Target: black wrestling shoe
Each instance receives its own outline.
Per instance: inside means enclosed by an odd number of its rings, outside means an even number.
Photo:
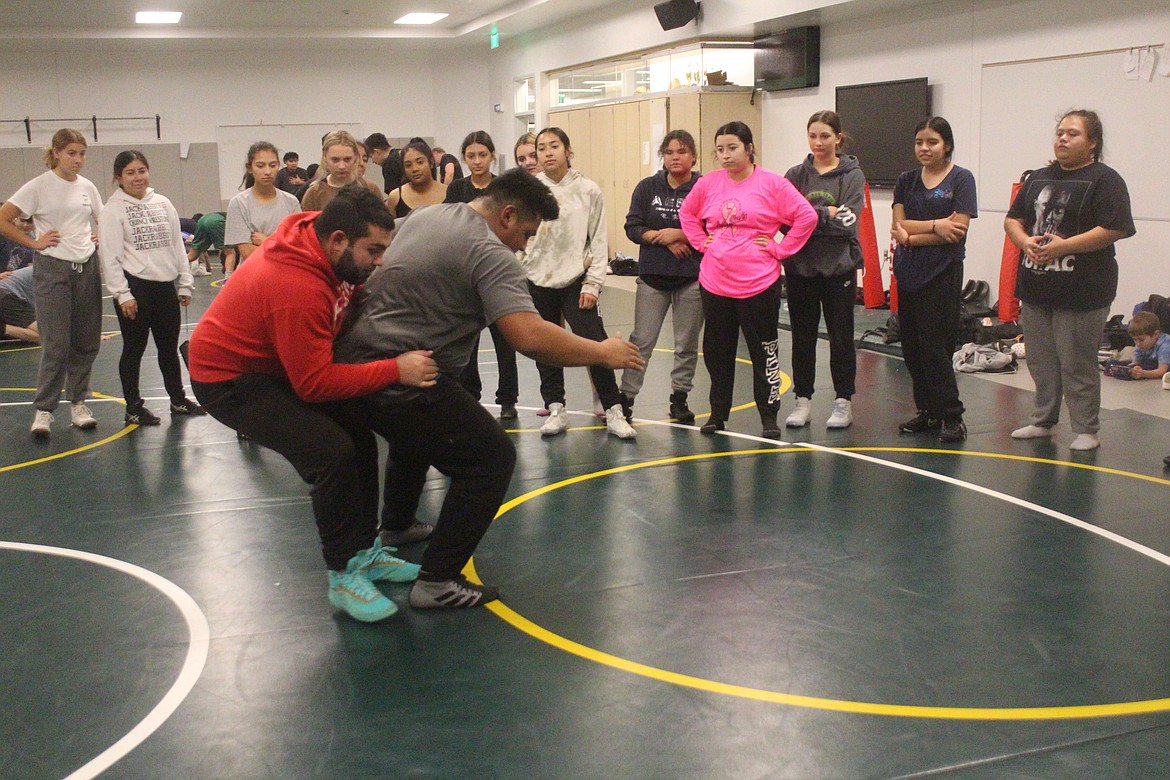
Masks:
[[[903,433],[921,433],[930,430],[935,430],[940,428],[942,424],[941,420],[931,417],[925,410],[918,410],[917,416],[903,423],[899,427],[899,431]]]

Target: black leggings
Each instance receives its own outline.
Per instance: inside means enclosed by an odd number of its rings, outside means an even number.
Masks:
[[[591,309],[583,309],[579,306],[582,284],[580,279],[566,287],[560,289],[541,287],[529,282],[529,290],[534,304],[542,318],[559,326],[563,320],[575,335],[598,342],[604,341],[607,337],[600,314],[599,305]],[[553,403],[565,403],[564,368],[538,363],[537,367],[540,375],[542,399],[546,407]],[[613,370],[600,366],[590,366],[588,370],[603,407],[608,409],[620,402],[620,393]]]
[[[761,414],[774,418],[780,407],[780,374],[778,350],[778,332],[779,302],[777,286],[773,286],[759,293],[744,299],[728,298],[701,288],[705,326],[703,341],[704,362],[711,379],[710,400],[711,420],[726,421],[730,413],[734,383],[735,363],[741,329],[752,361],[754,399]]]
[[[126,273],[126,278],[137,305],[137,313],[134,319],[128,319],[115,299],[114,306],[123,339],[123,349],[119,364],[119,373],[127,408],[135,408],[143,403],[139,388],[141,361],[151,335],[158,350],[158,362],[166,391],[172,402],[180,403],[186,399],[177,349],[181,322],[178,295],[173,281],[161,282],[141,279]]]

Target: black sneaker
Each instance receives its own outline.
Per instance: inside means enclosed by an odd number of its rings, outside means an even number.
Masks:
[[[670,403],[669,414],[672,419],[682,424],[689,424],[693,423],[695,419],[695,415],[689,408],[687,402],[687,393],[678,391],[671,394],[670,399]]]
[[[950,420],[945,420],[941,423],[940,442],[945,443],[955,443],[965,440],[968,433],[962,418],[957,418]]]
[[[171,402],[170,407],[170,411],[172,415],[200,416],[207,414],[206,410],[194,401],[188,399],[184,399],[180,402]]]
[[[515,403],[509,402],[500,403],[500,410],[499,417],[502,419],[516,419],[518,415]]]
[[[426,580],[421,573],[419,578],[414,582],[409,595],[410,606],[417,609],[452,608],[467,608],[479,606],[495,600],[499,597],[499,590],[493,586],[471,584],[461,573],[450,579],[436,581]]]
[[[431,537],[435,527],[415,519],[407,528],[398,531],[386,530],[381,530],[379,536],[382,546],[393,547],[423,541]]]
[[[941,420],[932,417],[925,411],[919,409],[917,415],[913,418],[903,423],[899,427],[899,431],[903,433],[919,433],[940,428],[942,424]]]
[[[725,429],[725,422],[722,420],[714,418],[709,418],[709,420],[700,427],[700,432],[705,435],[710,435]]]
[[[153,426],[160,425],[161,421],[159,417],[143,406],[128,407],[124,419],[126,425]]]
[[[761,415],[762,429],[762,437],[773,440],[779,440],[783,438],[783,433],[777,421],[777,416],[778,412],[766,413]]]

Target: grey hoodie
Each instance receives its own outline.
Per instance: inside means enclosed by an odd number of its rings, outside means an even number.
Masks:
[[[180,296],[192,296],[194,285],[187,259],[177,212],[167,198],[148,188],[141,201],[118,188],[111,196],[98,221],[101,263],[104,284],[119,305],[133,298],[125,274],[150,281],[173,282]]]
[[[858,236],[858,224],[864,205],[864,176],[855,156],[842,155],[836,168],[823,174],[819,173],[813,165],[813,157],[810,153],[802,163],[789,169],[785,176],[808,200],[817,212],[820,220],[814,232],[802,249],[784,263],[785,273],[801,277],[834,276],[847,273],[859,267],[862,257]],[[828,206],[835,206],[840,209],[834,218],[829,218]]]

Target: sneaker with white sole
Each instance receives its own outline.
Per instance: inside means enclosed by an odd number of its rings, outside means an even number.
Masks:
[[[386,581],[402,583],[414,581],[417,577],[420,567],[416,564],[410,563],[392,555],[396,548],[384,546],[376,538],[372,547],[359,552],[354,558],[359,562],[353,567],[372,582]]]
[[[398,609],[394,602],[381,593],[365,575],[353,569],[353,558],[346,572],[329,571],[329,601],[335,607],[344,611],[353,618],[362,622],[376,622],[394,615]]]
[[[196,277],[209,276],[210,272],[199,263],[193,263],[191,266],[191,274]]]
[[[1163,390],[1170,390],[1170,372],[1163,375],[1161,384]]]
[[[1019,440],[1028,439],[1048,438],[1054,435],[1051,427],[1047,427],[1030,424],[1014,430],[1011,434],[1011,438]]]
[[[71,404],[71,421],[73,426],[83,430],[91,430],[97,427],[98,422],[93,416],[87,405],[83,402],[76,402]]]
[[[410,591],[409,600],[411,607],[418,609],[451,608],[469,608],[479,606],[498,599],[499,595],[498,589],[491,586],[473,584],[460,574],[451,579],[437,580],[420,578],[415,581]]]
[[[612,406],[605,411],[606,421],[606,426],[609,433],[621,439],[627,440],[636,438],[637,432],[626,420],[624,410],[620,403]]]
[[[1098,449],[1100,445],[1100,441],[1097,435],[1090,433],[1083,433],[1076,436],[1069,446],[1070,450],[1075,451],[1089,451]]]
[[[143,405],[139,404],[132,406],[128,406],[125,414],[124,421],[126,425],[153,426],[160,425],[161,421],[159,417],[155,415]]]
[[[569,426],[567,413],[565,412],[564,405],[560,403],[553,403],[548,406],[549,413],[549,417],[541,427],[539,432],[543,436],[553,436],[561,434],[565,432]]]
[[[853,421],[852,408],[851,400],[842,398],[838,398],[834,400],[832,412],[826,423],[827,429],[841,429],[850,427]]]
[[[33,422],[30,428],[30,432],[35,436],[43,438],[49,437],[51,430],[51,423],[55,420],[51,412],[38,410],[35,413]]]
[[[170,405],[170,411],[173,416],[203,416],[207,414],[206,410],[196,402],[186,398],[178,402],[171,401]]]
[[[795,408],[787,417],[785,423],[786,427],[793,428],[799,428],[808,425],[810,421],[811,405],[811,399],[798,396],[795,400]]]

